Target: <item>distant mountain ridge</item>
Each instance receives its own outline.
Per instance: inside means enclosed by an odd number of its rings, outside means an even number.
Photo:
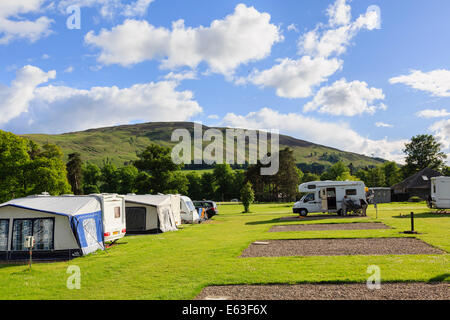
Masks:
[[[187,129],[193,138],[194,122],[150,122],[146,123],[99,128],[53,135],[47,134],[29,134],[21,136],[31,139],[40,145],[47,143],[52,143],[61,147],[65,155],[75,152],[82,154],[82,159],[100,165],[107,158],[118,166],[136,159],[136,154],[142,150],[151,143],[156,143],[163,146],[172,147],[178,142],[171,142],[172,132],[176,129]],[[361,167],[381,164],[384,160],[341,150],[317,144],[285,135],[279,135],[280,148],[289,147],[294,150],[294,155],[301,168],[318,167],[327,167],[340,160],[348,164],[352,163],[354,167]],[[224,132],[227,128],[202,126],[203,131],[211,128],[220,130]]]

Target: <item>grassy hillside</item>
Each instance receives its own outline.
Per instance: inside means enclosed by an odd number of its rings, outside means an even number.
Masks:
[[[23,135],[39,144],[52,143],[61,147],[66,156],[73,152],[79,152],[83,159],[100,165],[104,159],[108,158],[118,166],[137,158],[136,153],[141,151],[151,142],[170,147],[176,144],[170,140],[173,130],[183,128],[193,132],[193,122],[156,122],[110,127],[55,135],[37,134]],[[316,163],[328,166],[338,159],[348,164],[352,162],[355,167],[380,164],[382,160],[315,144],[288,136],[280,135],[280,148],[287,146],[293,149],[297,162],[309,164]],[[224,132],[226,128],[216,128]],[[210,127],[203,126],[204,131]]]

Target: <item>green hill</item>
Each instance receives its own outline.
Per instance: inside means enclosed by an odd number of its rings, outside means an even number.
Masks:
[[[152,142],[169,147],[175,146],[176,142],[171,142],[172,130],[184,128],[193,133],[193,122],[153,122],[139,124],[108,127],[54,135],[42,134],[35,134],[23,135],[39,144],[52,143],[60,146],[66,156],[73,152],[79,152],[84,160],[100,165],[107,157],[119,167],[132,160],[137,159],[136,153],[141,151]],[[298,163],[303,167],[312,165],[328,167],[339,160],[343,161],[347,164],[352,163],[356,167],[371,165],[379,165],[383,160],[340,150],[297,139],[286,135],[280,135],[280,149],[286,146],[292,148]],[[225,128],[215,128],[224,132]],[[203,126],[203,131],[210,128]]]

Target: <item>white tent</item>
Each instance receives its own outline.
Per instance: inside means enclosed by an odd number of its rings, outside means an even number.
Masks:
[[[176,226],[178,226],[182,224],[181,213],[181,196],[178,194],[166,194],[158,193],[158,195],[166,196],[170,197],[171,206],[171,210],[175,219]]]
[[[25,198],[15,199],[0,205],[0,257],[8,259],[20,258],[26,256],[27,250],[24,246],[25,236],[34,236],[36,242],[33,256],[52,257],[60,256],[69,258],[93,252],[99,249],[104,249],[104,230],[102,216],[102,204],[99,197],[91,196],[61,196],[57,197],[45,196],[31,196]]]
[[[129,233],[137,233],[160,232],[174,231],[177,230],[175,218],[172,209],[171,197],[167,195],[126,195],[125,198],[126,211],[127,231]]]

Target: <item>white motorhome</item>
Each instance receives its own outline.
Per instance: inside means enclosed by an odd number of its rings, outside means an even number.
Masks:
[[[430,208],[439,209],[450,209],[450,177],[442,176],[438,177],[431,177],[431,195],[429,201],[428,201]]]
[[[181,196],[180,199],[180,208],[182,222],[183,221],[190,223],[198,222],[200,219],[199,215],[192,201],[189,197],[185,196]]]
[[[366,201],[366,189],[364,183],[361,181],[312,181],[310,182],[304,183],[299,186],[299,191],[305,194],[299,201],[294,204],[293,208],[293,212],[305,216],[309,213],[323,212],[343,214],[342,205],[344,196],[357,203],[362,199]]]

